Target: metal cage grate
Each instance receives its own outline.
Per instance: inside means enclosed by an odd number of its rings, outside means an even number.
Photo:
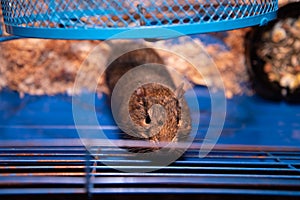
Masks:
[[[120,161],[114,158],[125,156],[118,150],[109,146],[102,147],[103,151],[99,155],[101,160],[95,160],[92,155],[88,154],[84,147],[80,146],[80,142],[71,139],[63,142],[65,146],[59,146],[62,141],[48,140],[30,142],[18,141],[0,142],[0,196],[19,197],[18,199],[26,198],[27,195],[39,195],[47,198],[51,195],[60,195],[62,199],[67,196],[76,198],[81,194],[91,197],[104,196],[110,194],[123,199],[128,195],[133,194],[137,196],[146,194],[175,195],[212,195],[224,197],[229,194],[249,195],[247,199],[252,199],[254,195],[266,198],[267,196],[288,197],[299,197],[300,177],[300,150],[295,148],[282,148],[258,147],[218,146],[204,158],[198,158],[198,150],[194,148],[189,149],[182,158],[160,170],[149,173],[126,173],[112,169],[101,163],[104,159],[116,164]],[[138,161],[126,157],[121,167],[141,168]],[[15,146],[11,147],[12,142]]]
[[[14,35],[29,37],[51,38],[74,39],[106,39],[115,34],[130,30],[136,30],[128,34],[117,36],[120,38],[149,38],[172,37],[177,36],[169,32],[166,33],[158,28],[165,28],[177,31],[183,34],[191,34],[227,30],[260,24],[264,24],[276,17],[277,5],[277,0],[177,0],[173,1],[167,0],[153,0],[147,1],[135,0],[113,1],[103,0],[1,0],[3,14],[7,32]]]

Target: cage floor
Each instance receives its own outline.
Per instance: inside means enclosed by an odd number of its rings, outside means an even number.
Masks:
[[[210,195],[217,196],[221,194],[224,198],[228,195],[244,195],[253,198],[253,196],[262,197],[278,197],[299,198],[300,176],[300,151],[293,152],[281,149],[264,149],[249,150],[219,146],[204,159],[199,159],[197,149],[190,149],[182,158],[160,170],[149,173],[124,173],[101,164],[101,159],[97,161],[92,157],[87,155],[85,149],[81,146],[73,146],[63,147],[55,146],[45,147],[32,147],[0,148],[0,196],[10,197],[14,196],[23,197],[30,194],[39,197],[43,196],[50,199],[52,195],[60,195],[64,198],[69,195],[72,199],[83,198],[76,195],[89,195],[95,197],[109,195],[123,195],[127,197],[134,194],[139,195],[149,194],[154,195],[194,195],[201,196]],[[127,159],[122,167],[141,168],[138,163],[134,164],[134,160]],[[121,153],[105,147],[104,153],[108,153],[113,156]],[[110,162],[118,162],[112,158]]]
[[[193,146],[178,160],[165,168],[149,173],[126,173],[111,168],[101,163],[101,159],[106,159],[113,163],[121,162],[115,157],[119,157],[123,154],[110,146],[104,147],[99,161],[89,154],[80,142],[74,124],[71,110],[72,106],[72,98],[65,95],[49,96],[26,96],[21,100],[17,93],[7,90],[0,92],[0,139],[0,196],[7,198],[34,195],[37,199],[42,197],[63,199],[68,196],[74,199],[78,199],[112,195],[116,198],[126,198],[135,199],[146,193],[152,195],[144,198],[152,198],[159,195],[170,198],[179,198],[188,194],[192,197],[204,197],[208,199],[216,199],[217,195],[222,195],[222,199],[230,198],[234,195],[239,195],[239,199],[262,198],[278,198],[297,199],[300,195],[300,106],[265,101],[255,96],[241,96],[235,97],[227,101],[227,114],[224,129],[216,147],[207,157],[200,159],[198,155],[198,140],[206,130],[210,119],[210,101],[208,92],[205,87],[196,87],[196,91],[200,105],[200,129]],[[111,139],[116,139],[115,135],[116,127],[113,122],[105,98],[96,101],[97,114],[103,126],[111,135]],[[136,160],[127,158],[120,167],[142,168]],[[80,128],[98,128],[89,126]]]

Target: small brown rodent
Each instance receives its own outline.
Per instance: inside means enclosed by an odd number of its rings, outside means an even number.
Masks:
[[[183,84],[178,87],[176,87],[168,70],[163,66],[164,62],[157,52],[151,48],[145,47],[129,51],[116,59],[112,58],[108,60],[113,60],[109,65],[105,73],[107,86],[109,90],[110,97],[117,83],[125,73],[141,65],[152,63],[161,64],[151,71],[151,67],[147,68],[139,73],[139,75],[130,77],[125,80],[126,84],[121,84],[121,90],[118,90],[117,99],[122,102],[111,106],[119,106],[117,110],[118,114],[121,118],[119,126],[127,134],[127,138],[139,140],[147,140],[157,144],[161,142],[170,142],[185,141],[191,130],[191,120],[188,106],[184,98]],[[161,80],[167,82],[170,80],[168,86],[155,82],[147,83],[137,87],[130,95],[127,105],[121,100],[123,97],[125,92],[130,91],[128,87],[134,86],[128,83],[136,81],[134,79],[149,80]],[[143,152],[152,151],[160,148],[133,148],[132,151],[139,152]],[[135,127],[125,127],[128,126],[128,118],[130,117]],[[134,129],[136,137],[128,133],[128,132]],[[126,108],[129,111],[129,115],[125,112]],[[130,43],[125,45],[130,45]]]

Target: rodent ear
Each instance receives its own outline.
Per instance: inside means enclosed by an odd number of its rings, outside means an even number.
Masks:
[[[137,96],[141,96],[139,97],[145,96],[145,91],[143,87],[141,87],[137,89],[136,92]]]
[[[177,99],[179,99],[183,98],[183,96],[185,92],[184,87],[184,83],[182,83],[176,88],[175,92],[175,95]]]

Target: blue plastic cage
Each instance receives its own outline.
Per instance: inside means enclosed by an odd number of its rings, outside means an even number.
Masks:
[[[233,29],[256,25],[262,25],[275,18],[278,7],[277,0],[177,0],[173,1],[169,0],[151,0],[147,1],[137,0],[125,0],[121,1],[113,0],[1,0],[3,14],[6,30],[9,34],[27,37],[63,39],[105,39],[109,38],[113,35],[130,30],[136,30],[128,34],[118,36],[121,38],[161,38],[176,37],[169,32],[160,31],[159,28],[165,28],[173,30],[182,34],[193,34],[228,30]]]
[[[72,113],[72,100],[68,95],[46,96],[34,96],[26,95],[22,100],[18,94],[7,89],[0,93],[0,131],[2,137],[0,141],[0,199],[73,199],[88,200],[104,198],[127,199],[179,198],[208,199],[299,199],[300,175],[300,129],[299,122],[300,106],[265,101],[255,97],[237,96],[227,102],[227,118],[222,135],[215,149],[206,158],[198,159],[198,146],[201,142],[201,133],[205,132],[210,120],[210,97],[206,87],[196,87],[198,98],[201,99],[201,124],[198,139],[182,158],[161,170],[154,173],[128,173],[116,171],[101,163],[105,159],[113,164],[138,169],[142,168],[139,161],[131,158],[107,144],[97,155],[89,155],[78,139]],[[224,30],[265,23],[274,18],[277,7],[276,1],[226,1],[216,4],[219,8],[213,6],[213,1],[199,4],[188,1],[174,1],[168,5],[168,1],[155,1],[162,2],[161,6],[148,6],[148,4],[154,5],[154,0],[142,4],[137,1],[114,2],[102,7],[96,7],[106,1],[96,0],[66,1],[50,0],[31,1],[23,0],[1,0],[6,29],[10,34],[28,37],[74,39],[105,39],[116,33],[134,29],[136,33],[130,38],[165,37],[158,30],[161,26],[188,34]],[[118,132],[112,124],[109,109],[105,103],[107,99],[103,98],[97,101],[98,116],[105,123],[107,132]],[[116,7],[130,2],[134,13],[129,9]],[[160,13],[163,18],[151,18],[150,11]],[[198,9],[198,13],[188,17],[189,9]],[[172,19],[167,13],[175,13],[177,14]],[[100,161],[93,158],[98,155],[102,156]],[[127,13],[133,15],[121,19]],[[94,127],[80,127],[89,130]]]

